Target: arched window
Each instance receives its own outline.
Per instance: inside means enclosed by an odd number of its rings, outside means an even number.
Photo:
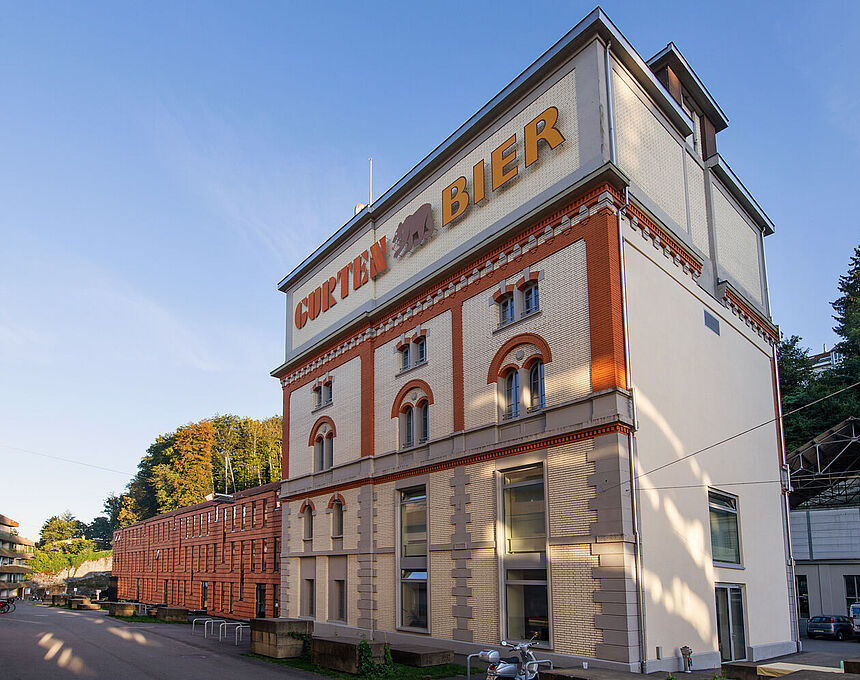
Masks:
[[[413,446],[414,441],[413,437],[414,425],[414,411],[411,405],[406,405],[403,410],[401,439],[403,448],[407,448]]]
[[[325,453],[325,445],[323,436],[316,437],[314,444],[314,472],[319,472],[324,469]]]
[[[332,432],[329,432],[326,437],[323,443],[324,454],[323,459],[323,465],[322,469],[325,470],[330,469],[333,465],[333,443],[334,437]]]
[[[539,410],[545,406],[544,377],[544,365],[543,361],[538,360],[532,366],[529,372],[529,382],[530,400],[529,411]]]
[[[519,375],[517,369],[513,368],[506,374],[504,381],[504,418],[507,419],[518,417],[520,404],[519,391]]]
[[[313,537],[313,511],[310,505],[307,505],[303,511],[303,538],[310,541]]]
[[[343,535],[343,505],[339,499],[335,499],[332,503],[331,510],[331,534],[333,538],[342,537]]]
[[[418,441],[420,445],[428,441],[429,437],[429,406],[427,400],[423,400],[417,405],[418,415]]]

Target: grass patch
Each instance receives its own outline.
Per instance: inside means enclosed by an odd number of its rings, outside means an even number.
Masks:
[[[451,664],[422,668],[403,665],[394,663],[393,677],[399,680],[440,680],[460,677],[466,674],[465,666]],[[244,656],[305,671],[340,680],[356,680],[359,676],[318,666],[309,661],[299,658],[277,659],[250,653],[244,655]]]
[[[170,624],[189,625],[190,621],[168,621],[160,620],[155,617],[134,615],[129,617],[121,616],[116,616],[108,614],[108,617],[127,622],[142,622],[149,623]]]

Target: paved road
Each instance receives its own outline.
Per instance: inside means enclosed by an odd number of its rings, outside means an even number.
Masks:
[[[126,623],[108,617],[102,611],[82,612],[39,606],[19,601],[15,613],[0,615],[0,677],[4,680],[51,680],[95,678],[109,680],[232,680],[251,676],[258,680],[319,680],[319,676],[240,656],[249,649],[247,642],[235,648],[232,638],[228,643],[204,639],[200,633],[192,637],[191,626],[147,623]]]

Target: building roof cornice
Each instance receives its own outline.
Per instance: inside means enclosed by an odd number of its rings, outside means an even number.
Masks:
[[[597,7],[431,152],[383,195],[352,218],[279,282],[278,289],[285,292],[289,287],[335,250],[343,239],[372,226],[375,217],[382,214],[436,169],[457,154],[479,132],[510,107],[550,73],[592,40],[597,39],[609,44],[613,55],[631,72],[684,138],[693,132],[693,122],[658,80],[651,69],[601,8]]]

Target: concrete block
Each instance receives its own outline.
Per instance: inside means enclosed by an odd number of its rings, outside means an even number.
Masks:
[[[340,638],[336,639],[324,638],[313,638],[311,645],[311,655],[313,663],[322,667],[354,674],[358,674],[359,646],[362,640]],[[368,641],[374,662],[381,664],[384,660],[384,643]]]
[[[314,621],[301,619],[269,618],[256,618],[250,620],[250,644],[252,653],[273,658],[295,658],[302,655],[304,641],[297,638],[292,634],[313,635]]]
[[[109,608],[109,615],[113,616],[128,617],[134,616],[136,607],[135,603],[110,603]]]
[[[173,607],[159,607],[157,610],[156,618],[161,621],[172,622],[188,622],[189,610],[185,608]]]
[[[437,649],[415,645],[398,645],[391,646],[391,652],[393,661],[401,664],[418,667],[424,667],[448,664],[453,663],[454,655],[452,650]]]
[[[732,680],[758,680],[757,664],[750,662],[732,662],[728,663],[723,663],[721,668],[723,676]]]

